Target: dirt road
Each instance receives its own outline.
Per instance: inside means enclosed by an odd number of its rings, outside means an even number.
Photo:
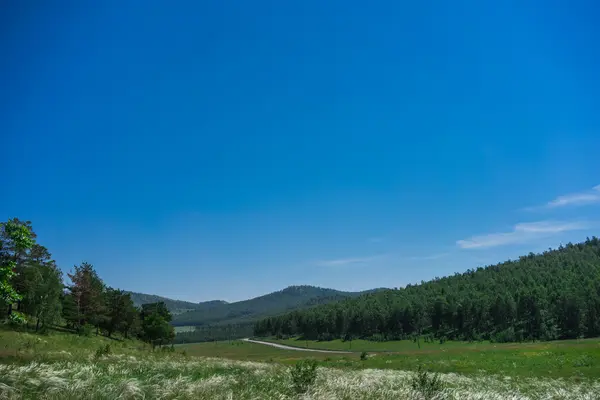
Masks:
[[[315,352],[322,353],[345,354],[352,354],[351,352],[345,351],[324,350],[295,347],[274,343],[262,341],[253,340],[246,338],[241,340],[248,342],[265,345],[287,350]]]

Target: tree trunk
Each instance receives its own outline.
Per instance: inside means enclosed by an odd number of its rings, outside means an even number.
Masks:
[[[38,332],[40,323],[40,319],[38,316],[36,322],[35,332]]]

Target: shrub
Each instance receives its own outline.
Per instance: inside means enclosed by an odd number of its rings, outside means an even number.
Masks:
[[[513,327],[510,327],[505,330],[496,333],[491,335],[490,340],[491,342],[500,343],[516,342],[516,337],[515,332]]]
[[[413,378],[412,377],[411,385],[414,390],[421,393],[426,399],[431,399],[444,390],[445,386],[439,377],[438,373],[432,373],[428,372],[420,366],[419,367]]]
[[[307,359],[296,363],[294,367],[290,370],[294,391],[299,394],[306,393],[316,380],[317,376],[317,362],[311,359]]]
[[[336,337],[332,334],[328,332],[324,333],[322,333],[317,336],[317,340],[320,341],[331,341],[336,339]]]
[[[96,351],[94,357],[96,359],[98,359],[106,355],[112,354],[111,353],[111,351],[110,344],[106,344],[105,346],[100,346]]]
[[[388,340],[386,336],[380,333],[375,333],[377,334],[374,334],[364,338],[365,339],[370,341],[379,342],[383,342]]]
[[[10,314],[9,319],[12,325],[20,326],[24,325],[27,323],[27,319],[24,314],[21,313],[16,311],[14,311]]]
[[[84,336],[88,337],[92,335],[94,328],[93,326],[89,324],[84,324],[86,325],[81,326],[78,328],[78,332],[80,336]]]
[[[368,353],[365,351],[363,351],[360,356],[361,361],[363,361],[367,360],[368,356]]]

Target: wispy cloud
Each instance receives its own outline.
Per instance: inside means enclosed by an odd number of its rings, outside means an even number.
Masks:
[[[548,209],[552,209],[561,207],[572,206],[580,206],[598,203],[600,203],[600,184],[591,189],[586,191],[559,196],[544,205],[540,207],[532,207],[527,210]]]
[[[367,257],[346,258],[327,260],[322,260],[315,263],[319,266],[327,267],[344,266],[355,264],[362,264],[370,262],[374,260],[383,257],[381,256],[371,256]]]
[[[550,236],[564,232],[578,230],[583,230],[592,227],[591,223],[587,221],[540,221],[538,222],[520,223],[514,226],[511,232],[498,233],[476,236],[464,240],[460,240],[456,242],[458,246],[464,249],[486,248],[512,244],[518,244],[527,242],[542,237]]]

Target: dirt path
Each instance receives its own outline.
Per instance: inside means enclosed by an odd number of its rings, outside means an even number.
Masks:
[[[262,341],[253,340],[246,338],[241,340],[248,342],[265,345],[287,350],[301,351],[310,352],[327,353],[340,354],[352,354],[352,352],[346,351],[324,350],[314,349],[295,347],[274,343]]]

